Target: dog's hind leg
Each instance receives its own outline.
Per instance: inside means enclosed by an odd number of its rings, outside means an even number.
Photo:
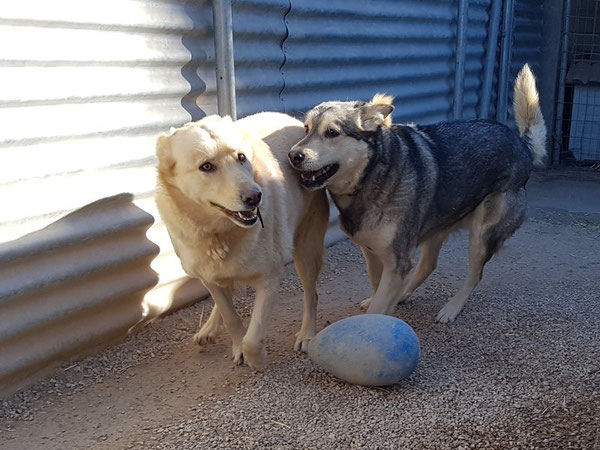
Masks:
[[[525,214],[525,206],[524,191],[512,192],[490,194],[474,211],[471,224],[469,254],[469,268],[467,278],[464,284],[457,294],[452,297],[440,311],[437,316],[438,321],[444,323],[453,321],[460,312],[474,289],[482,278],[484,266],[501,247],[505,240],[517,230],[523,222]]]
[[[326,195],[319,194],[312,203],[311,212],[304,217],[297,230],[294,241],[294,263],[303,287],[303,311],[302,324],[300,330],[296,335],[294,347],[296,351],[307,352],[308,342],[316,335],[316,316],[318,300],[318,295],[316,291],[316,283],[322,267],[324,252],[324,239],[329,223],[329,206]]]
[[[369,278],[372,289],[372,293],[371,297],[364,299],[360,304],[360,309],[367,310],[370,305],[372,296],[373,296],[378,288],[381,277],[382,276],[383,266],[381,262],[377,256],[366,248],[361,246],[361,250],[363,254],[366,264],[367,269],[367,273]]]
[[[221,333],[222,329],[222,318],[218,308],[216,304],[215,304],[208,319],[203,326],[200,322],[200,328],[198,332],[194,335],[194,339],[196,343],[203,346],[215,342],[216,337]]]
[[[411,274],[409,279],[399,301],[402,302],[406,301],[412,294],[427,278],[435,269],[437,265],[440,250],[448,234],[449,233],[443,232],[429,238],[421,244],[421,254],[418,265]]]

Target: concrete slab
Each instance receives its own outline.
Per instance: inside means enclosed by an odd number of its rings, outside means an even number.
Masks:
[[[550,171],[538,172],[533,173],[527,186],[528,200],[530,208],[549,208],[581,213],[595,213],[600,214],[600,171],[574,170],[554,170]]]

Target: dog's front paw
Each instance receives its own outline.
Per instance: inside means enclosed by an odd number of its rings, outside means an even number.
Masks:
[[[367,311],[371,303],[371,297],[369,297],[360,302],[360,309],[363,311]]]
[[[202,326],[199,331],[195,334],[193,338],[196,343],[202,346],[215,343],[218,336],[221,332],[221,328],[219,325],[215,326],[210,324],[210,322],[208,322]]]
[[[247,340],[243,340],[242,345],[243,358],[243,362],[253,369],[257,370],[261,370],[264,365],[266,357],[266,349],[263,343]]]
[[[308,349],[309,342],[314,338],[315,334],[314,332],[305,332],[301,330],[296,335],[296,340],[294,346],[294,351],[299,352],[307,353]]]
[[[439,312],[436,318],[438,322],[442,323],[446,323],[453,322],[458,315],[462,309],[462,305],[457,303],[450,300]]]
[[[243,365],[244,363],[244,357],[241,345],[236,345],[234,342],[232,345],[232,359],[235,365]]]

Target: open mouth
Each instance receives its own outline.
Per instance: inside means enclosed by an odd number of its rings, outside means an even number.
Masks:
[[[232,211],[220,205],[211,202],[212,205],[218,208],[237,222],[243,226],[252,226],[257,222],[258,218],[258,209],[254,208],[250,210],[238,211]]]
[[[323,187],[324,183],[330,178],[337,172],[339,168],[339,164],[334,163],[326,166],[322,168],[315,171],[303,171],[300,173],[301,183],[305,188],[314,189],[318,188]]]

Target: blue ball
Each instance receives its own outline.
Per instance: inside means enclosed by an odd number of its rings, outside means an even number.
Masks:
[[[420,349],[419,340],[412,328],[402,320],[391,316],[375,314],[366,314],[349,317],[334,323],[320,331],[310,342],[308,348],[308,355],[319,366],[334,376],[350,383],[368,386],[383,386],[397,383],[406,378],[414,371],[419,361]]]

